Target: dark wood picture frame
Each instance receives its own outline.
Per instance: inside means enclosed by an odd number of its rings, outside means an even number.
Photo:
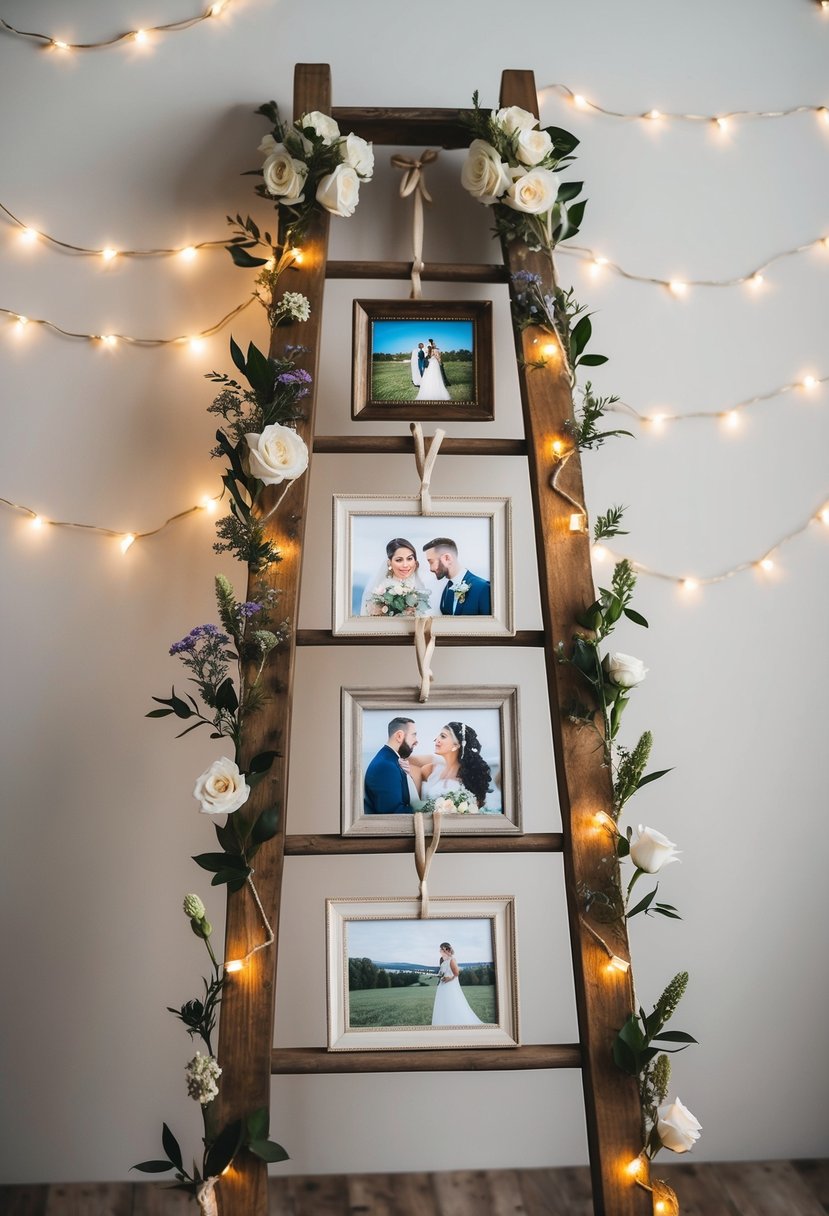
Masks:
[[[357,300],[353,301],[353,341],[352,418],[356,420],[449,420],[492,421],[494,417],[493,338],[492,301]],[[429,330],[440,323],[465,322],[472,325],[471,392],[461,400],[417,400],[405,397],[385,399],[379,394],[375,381],[374,348],[375,322],[399,322],[408,324],[422,321],[424,341],[431,337]],[[445,366],[451,379],[451,361],[446,361]],[[400,362],[409,362],[409,358],[401,353]]]

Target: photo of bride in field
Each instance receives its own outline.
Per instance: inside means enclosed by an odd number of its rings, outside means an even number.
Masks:
[[[491,920],[483,919],[442,919],[350,922],[347,926],[346,941],[348,959],[349,1027],[410,1027],[494,1025],[498,1020]]]
[[[474,401],[473,322],[465,320],[450,321],[414,320],[375,320],[372,325],[370,398],[375,402],[452,401]]]

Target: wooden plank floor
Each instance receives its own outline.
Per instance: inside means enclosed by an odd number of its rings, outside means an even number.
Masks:
[[[426,1174],[340,1175],[270,1178],[270,1216],[592,1216],[590,1183],[587,1168],[572,1167],[563,1169],[478,1171]],[[826,1216],[829,1211],[829,1159],[749,1163],[656,1163],[655,1173],[677,1189],[683,1216]],[[92,1183],[0,1187],[0,1214],[8,1216],[195,1216],[196,1210],[189,1198],[158,1183]]]

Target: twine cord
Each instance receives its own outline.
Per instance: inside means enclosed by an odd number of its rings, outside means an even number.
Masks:
[[[420,919],[426,919],[429,915],[429,898],[427,880],[430,867],[439,843],[441,832],[441,816],[437,814],[433,815],[433,832],[431,840],[427,848],[425,838],[425,814],[417,812],[413,814],[415,838],[415,864],[420,886],[419,894],[420,902]]]
[[[425,265],[422,258],[424,229],[423,202],[433,202],[425,183],[424,166],[435,161],[438,156],[438,151],[426,148],[419,159],[412,159],[396,153],[391,158],[391,166],[403,170],[404,174],[400,186],[400,197],[405,198],[413,194],[414,205],[413,214],[411,288],[410,299],[419,300],[422,296],[421,274]]]

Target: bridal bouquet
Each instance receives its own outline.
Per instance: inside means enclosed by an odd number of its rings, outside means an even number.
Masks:
[[[405,616],[412,617],[426,614],[429,607],[430,593],[424,588],[416,588],[409,582],[388,578],[373,589],[368,600],[368,614],[374,616]]]
[[[571,154],[579,142],[573,135],[557,127],[539,128],[539,121],[532,113],[516,106],[488,112],[479,108],[477,91],[473,97],[473,109],[469,124],[474,137],[461,173],[461,183],[480,203],[494,208],[495,233],[508,241],[522,239],[530,249],[551,252],[558,241],[577,234],[586,203],[585,199],[569,206],[582,190],[583,182],[562,183],[555,172],[573,160]]]
[[[456,790],[449,790],[445,794],[426,802],[422,808],[423,813],[432,814],[478,814],[480,809],[474,796],[462,786]]]

